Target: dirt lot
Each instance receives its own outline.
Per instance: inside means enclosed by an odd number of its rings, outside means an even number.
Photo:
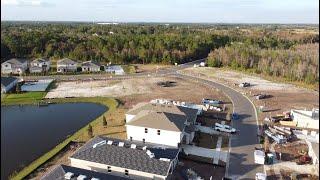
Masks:
[[[213,79],[218,82],[225,84],[249,96],[256,106],[264,106],[269,111],[265,113],[259,113],[259,120],[263,119],[267,116],[275,115],[291,109],[303,109],[305,108],[310,109],[314,107],[319,107],[319,92],[302,88],[296,86],[291,84],[271,82],[260,77],[257,77],[243,73],[234,71],[215,68],[203,67],[205,68],[189,68],[183,71],[183,72],[199,76],[203,78],[209,79]],[[272,96],[266,99],[260,100],[255,99],[254,95],[259,93],[263,93]],[[248,82],[253,86],[246,88],[240,88],[234,84],[242,83],[243,82]]]
[[[131,107],[133,105],[143,101],[149,101],[156,98],[165,98],[172,99],[180,101],[193,102],[199,104],[203,98],[212,98],[221,100],[225,101],[229,101],[223,94],[222,92],[210,89],[203,85],[199,85],[195,86],[194,82],[173,77],[165,77],[161,78],[152,78],[130,79],[119,81],[112,80],[108,81],[88,81],[82,82],[78,81],[74,82],[61,82],[57,84],[57,88],[50,90],[45,98],[79,97],[93,97],[97,96],[108,97],[117,97],[121,99],[127,107]],[[156,84],[159,82],[164,82],[167,81],[175,82],[173,87],[163,87]],[[228,106],[233,106],[229,104]]]
[[[197,173],[198,175],[206,180],[211,178],[210,177],[212,176],[212,179],[222,179],[224,176],[225,172],[225,168],[220,166],[216,166],[211,164],[198,162],[190,160],[183,158],[179,158],[179,164],[175,170],[172,175],[172,179],[177,180],[179,180],[188,179],[186,175],[187,173],[187,169],[191,169]]]
[[[135,68],[136,66],[136,71],[137,73],[156,72],[158,70],[159,70],[173,66],[171,65],[163,65],[147,64],[146,65],[140,64],[134,64]]]

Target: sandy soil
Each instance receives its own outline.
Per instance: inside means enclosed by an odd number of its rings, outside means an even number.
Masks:
[[[134,64],[135,67],[136,65],[136,72],[139,73],[152,72],[156,72],[158,70],[166,68],[173,66],[171,65],[164,65],[148,64],[144,64],[146,65],[140,64]]]
[[[262,78],[249,75],[239,72],[223,70],[216,68],[203,67],[205,68],[189,68],[182,71],[182,72],[199,76],[203,78],[213,80],[227,85],[247,95],[253,102],[257,107],[264,106],[268,111],[264,113],[259,113],[258,115],[260,120],[264,119],[266,116],[270,116],[281,113],[288,110],[293,109],[310,109],[315,107],[319,107],[319,92],[302,88],[296,86],[291,84],[271,82]],[[256,100],[254,95],[259,93],[263,93],[271,96],[272,97],[260,100]],[[240,82],[249,82],[253,86],[246,88],[240,88],[234,84],[242,83]]]

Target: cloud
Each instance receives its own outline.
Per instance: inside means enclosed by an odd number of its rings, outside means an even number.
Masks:
[[[8,6],[24,6],[45,7],[53,6],[54,4],[47,2],[42,1],[44,0],[1,0],[1,5]]]

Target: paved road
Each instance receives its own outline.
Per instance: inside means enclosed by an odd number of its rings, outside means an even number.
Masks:
[[[229,164],[227,165],[226,176],[233,179],[255,179],[255,174],[258,172],[263,172],[263,166],[254,163],[254,155],[253,157],[254,148],[259,146],[258,142],[257,133],[257,128],[255,110],[253,106],[248,99],[238,92],[230,88],[215,82],[184,74],[179,73],[177,71],[185,68],[192,67],[194,63],[200,63],[203,59],[177,66],[171,68],[160,70],[156,73],[151,73],[149,74],[145,73],[130,75],[119,76],[115,76],[111,77],[104,74],[90,75],[85,75],[67,76],[63,75],[59,76],[52,76],[56,79],[61,80],[77,80],[114,79],[126,79],[130,78],[168,76],[174,76],[186,79],[194,80],[207,85],[211,87],[219,89],[227,95],[232,100],[234,108],[235,113],[239,114],[239,119],[232,122],[233,127],[240,131],[237,135],[232,136],[231,141],[230,155],[229,160]],[[34,79],[45,78],[43,77],[33,77],[26,77],[25,79]]]
[[[231,148],[230,153],[229,164],[227,167],[226,177],[234,179],[255,179],[255,174],[258,172],[263,172],[263,166],[254,163],[254,156],[253,152],[255,147],[259,147],[257,135],[257,123],[256,119],[255,110],[253,106],[249,100],[240,93],[230,88],[215,82],[188,75],[182,74],[177,74],[178,77],[195,80],[201,83],[203,83],[209,86],[220,89],[223,92],[230,98],[233,103],[234,108],[234,112],[238,114],[239,116],[238,120],[234,120],[232,126],[240,132],[231,137]]]

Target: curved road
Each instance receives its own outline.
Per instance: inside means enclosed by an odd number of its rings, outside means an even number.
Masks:
[[[231,88],[215,82],[184,74],[177,72],[179,70],[194,66],[192,64],[202,62],[204,59],[199,60],[166,69],[160,70],[156,73],[152,73],[148,74],[144,73],[133,75],[115,76],[111,77],[104,74],[90,75],[79,75],[73,76],[67,75],[39,77],[34,76],[24,77],[27,79],[54,78],[60,80],[92,80],[105,79],[103,80],[112,79],[121,79],[164,76],[170,75],[186,79],[194,80],[200,83],[203,83],[211,87],[219,89],[229,97],[233,104],[233,111],[239,115],[238,119],[233,121],[232,124],[239,132],[231,137],[229,161],[228,160],[226,171],[226,177],[233,179],[255,179],[255,174],[258,172],[264,172],[263,166],[254,163],[254,149],[259,146],[257,134],[257,119],[255,109],[252,103],[244,96],[239,92]]]

